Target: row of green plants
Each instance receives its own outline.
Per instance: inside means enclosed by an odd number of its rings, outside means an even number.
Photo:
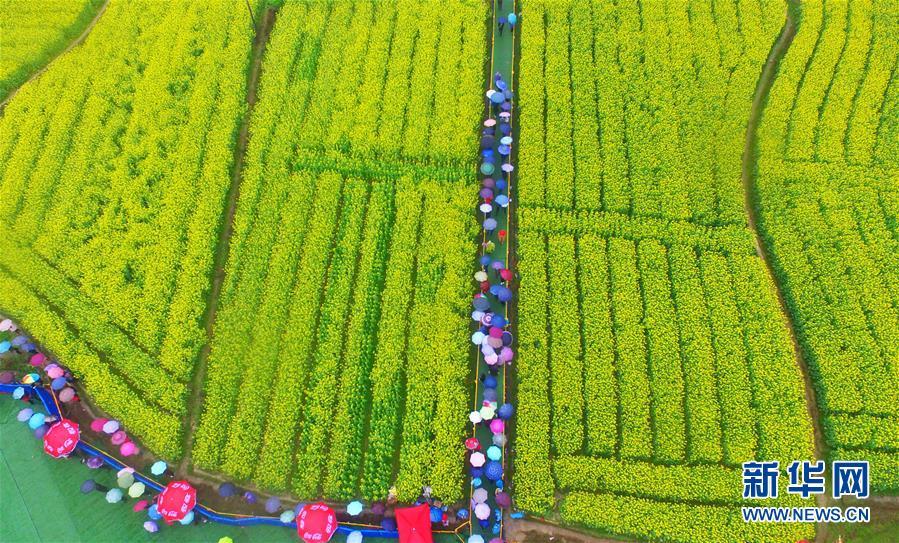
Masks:
[[[0,61],[0,101],[4,100],[33,73],[48,63],[57,54],[71,43],[84,29],[95,15],[103,3],[99,0],[47,0],[41,3],[25,2],[18,2],[9,5],[0,18],[0,32],[3,36],[4,52]]]
[[[237,126],[244,109],[243,100],[252,30],[246,9],[217,2],[195,5],[188,3],[112,2],[84,44],[56,60],[40,78],[22,90],[6,108],[0,128],[6,136],[0,154],[0,212],[17,244],[33,253],[28,259],[42,259],[69,280],[65,302],[96,306],[98,319],[120,329],[128,339],[112,338],[109,343],[95,346],[119,364],[143,368],[152,395],[173,394],[165,408],[183,412],[183,385],[156,392],[167,375],[180,382],[188,381],[205,335],[201,325],[224,198],[229,182]]]
[[[646,217],[636,217],[622,213],[578,210],[574,211],[562,210],[540,207],[524,207],[518,208],[519,230],[578,235],[588,233],[608,237],[616,237],[638,241],[644,239],[657,239],[669,246],[677,243],[690,245],[699,249],[732,254],[751,254],[753,250],[753,240],[751,232],[743,225],[729,225],[717,227],[706,226],[686,221]]]
[[[553,482],[548,468],[568,456],[586,454],[654,464],[660,469],[684,464],[733,469],[752,458],[787,460],[812,457],[812,433],[806,410],[801,378],[772,288],[761,261],[752,254],[727,255],[680,245],[668,247],[650,237],[639,241],[586,234],[574,237],[524,230],[519,237],[521,279],[519,392],[522,409],[517,427],[516,488],[521,507],[540,514],[553,506]]]
[[[91,348],[108,356],[117,372],[134,388],[141,391],[150,402],[171,413],[182,415],[185,411],[186,386],[182,383],[175,381],[148,355],[133,343],[118,327],[107,320],[104,312],[82,294],[57,270],[28,251],[20,248],[10,240],[4,238],[0,243],[3,258],[0,267],[44,300],[44,304],[56,311],[60,319],[68,323]],[[32,329],[26,320],[25,325]]]
[[[693,221],[711,225],[745,224],[740,176],[747,115],[759,73],[783,21],[783,4],[776,1],[755,2],[746,0],[713,9],[708,3],[686,2],[678,5],[594,2],[545,2],[537,0],[523,3],[523,19],[538,22],[522,26],[520,76],[523,83],[520,94],[522,143],[520,200],[523,205],[568,209],[589,209]]]
[[[899,416],[899,384],[894,367],[899,351],[899,241],[896,226],[897,196],[893,155],[899,150],[895,141],[899,128],[895,113],[899,98],[894,80],[896,6],[869,1],[850,4],[802,4],[797,32],[775,79],[758,134],[759,162],[755,200],[760,215],[759,226],[781,284],[813,381],[827,444],[832,458],[868,459],[877,465],[871,470],[874,490],[894,491],[899,485],[895,467],[899,461],[895,442],[882,430]]]
[[[192,456],[194,464],[275,490],[289,490],[298,496],[346,499],[360,495],[373,499],[383,497],[394,483],[403,499],[414,499],[424,484],[430,484],[435,494],[451,502],[461,497],[462,426],[457,413],[466,409],[467,344],[466,308],[473,230],[466,210],[471,186],[440,184],[408,178],[391,181],[363,181],[331,172],[290,174],[288,183],[266,180],[243,253],[232,256],[242,267],[228,269],[238,277],[232,291],[224,298],[212,346],[204,404]]]
[[[581,492],[572,492],[562,500],[561,511],[562,517],[566,522],[620,535],[651,540],[691,543],[703,543],[709,541],[737,543],[754,542],[812,540],[815,533],[815,525],[811,523],[750,523],[743,520],[740,506],[701,505],[677,502],[663,502],[636,497],[607,494],[596,494]]]
[[[698,503],[714,505],[746,505],[811,506],[812,500],[803,500],[799,495],[787,493],[789,480],[784,470],[778,480],[778,498],[752,500],[743,498],[743,478],[741,469],[716,465],[669,465],[619,459],[578,456],[560,457],[553,462],[553,471],[558,489],[565,491],[575,491],[622,494],[651,500]]]
[[[90,393],[91,400],[111,416],[123,421],[130,435],[137,436],[142,444],[162,457],[170,460],[178,458],[182,451],[182,427],[180,415],[170,413],[146,401],[146,395],[143,390],[133,387],[113,370],[108,357],[91,349],[72,330],[67,322],[30,289],[0,267],[0,288],[4,294],[4,312],[21,323],[27,323],[29,330],[40,330],[42,346],[64,363],[83,384]]]
[[[290,114],[292,123],[306,127],[294,135],[294,145],[325,156],[346,155],[368,163],[407,160],[423,164],[435,164],[462,172],[470,164],[476,141],[470,137],[483,107],[479,92],[471,92],[481,87],[485,10],[483,3],[470,0],[377,2],[372,0],[338,0],[330,2],[288,1],[281,9],[273,40],[289,39],[302,45],[292,50],[279,48],[266,54],[266,66],[296,65],[310,76],[286,95],[300,103]]]

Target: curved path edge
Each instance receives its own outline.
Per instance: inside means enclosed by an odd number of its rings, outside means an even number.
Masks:
[[[815,459],[826,459],[827,447],[825,440],[812,378],[786,299],[768,250],[758,230],[758,208],[760,200],[756,184],[758,173],[758,128],[765,109],[770,91],[776,77],[780,63],[786,54],[797,31],[796,14],[799,8],[799,0],[787,0],[788,5],[785,24],[771,50],[762,71],[754,94],[748,122],[742,161],[742,179],[745,211],[749,228],[752,232],[757,255],[762,259],[771,283],[774,287],[782,315],[793,346],[794,356],[803,378],[807,411],[812,424],[814,443]],[[823,542],[828,539],[828,523],[817,523],[816,541]],[[819,506],[830,506],[832,501],[826,494],[819,497]],[[781,459],[786,462],[796,459]]]
[[[105,0],[95,15],[82,32],[67,46],[56,54],[51,57],[51,59],[33,73],[23,82],[9,93],[0,104],[0,116],[6,106],[19,91],[23,87],[43,74],[58,58],[67,53],[84,41],[105,12],[108,6],[110,0]]]

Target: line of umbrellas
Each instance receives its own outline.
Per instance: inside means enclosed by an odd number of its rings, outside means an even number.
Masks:
[[[479,265],[481,269],[473,274],[479,291],[473,298],[471,318],[479,325],[471,337],[471,342],[479,348],[488,372],[480,377],[482,383],[480,407],[469,413],[469,420],[474,426],[483,425],[489,429],[491,442],[483,445],[477,437],[468,438],[464,443],[468,453],[468,469],[472,488],[470,507],[480,530],[489,530],[494,536],[489,543],[502,543],[501,524],[503,509],[511,507],[511,496],[505,491],[503,461],[503,449],[507,442],[505,423],[514,415],[514,408],[510,403],[499,404],[498,380],[496,375],[500,366],[511,363],[514,357],[512,333],[505,329],[509,323],[503,315],[492,311],[493,302],[506,305],[514,296],[509,286],[515,276],[501,258],[493,258],[497,241],[501,244],[507,241],[507,231],[499,228],[496,213],[506,214],[510,203],[508,179],[514,170],[511,160],[513,140],[511,122],[511,101],[513,93],[498,71],[486,96],[494,114],[484,121],[480,137],[481,175],[478,210],[482,215],[484,239]],[[472,531],[467,543],[484,543],[484,536]]]

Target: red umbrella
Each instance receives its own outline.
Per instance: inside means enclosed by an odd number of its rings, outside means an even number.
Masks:
[[[335,512],[324,503],[319,502],[314,504],[307,504],[303,506],[296,518],[297,528],[298,535],[307,543],[325,543],[331,539],[336,531],[338,526]]]
[[[184,480],[170,482],[157,498],[157,510],[167,524],[183,519],[196,505],[197,501],[196,497],[197,493],[195,488]]]
[[[76,422],[66,419],[62,419],[50,427],[44,435],[44,451],[55,458],[65,457],[74,451],[80,438],[79,426]]]
[[[480,444],[477,438],[471,437],[473,438],[469,438],[465,441],[465,445],[467,449],[473,451],[480,448]]]
[[[405,508],[396,510],[396,516],[399,534],[399,539],[400,543],[433,543],[433,538],[430,517],[430,508],[425,503],[415,507]]]

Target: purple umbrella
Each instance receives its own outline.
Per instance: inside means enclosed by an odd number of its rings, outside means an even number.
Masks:
[[[494,193],[491,189],[487,188],[482,188],[479,193],[480,197],[484,199],[491,198],[492,198]]]
[[[503,269],[504,266],[502,262],[497,260],[497,261],[492,262],[491,267],[493,269],[498,271],[499,270]]]
[[[488,299],[484,297],[480,296],[473,300],[473,306],[477,309],[481,311],[485,311],[490,308],[490,303]]]
[[[244,498],[247,503],[254,504],[257,502],[257,498],[255,494],[254,493],[250,491],[246,491],[244,494]]]
[[[233,496],[238,492],[234,484],[229,482],[225,482],[219,486],[218,492],[221,497],[226,498]]]
[[[371,505],[371,512],[376,515],[382,515],[386,512],[386,508],[383,502],[376,502]]]
[[[510,155],[511,151],[511,146],[502,144],[498,146],[497,150],[501,156],[506,156]]]
[[[504,508],[511,506],[511,498],[507,493],[503,492],[499,492],[495,494],[495,501],[498,506]]]
[[[265,503],[265,509],[268,513],[272,514],[278,511],[281,507],[281,500],[274,496],[267,499]]]
[[[494,230],[497,226],[497,222],[496,220],[492,218],[487,218],[483,223],[483,228],[489,232],[490,231]]]
[[[86,460],[86,465],[91,469],[98,469],[104,465],[104,461],[100,457],[96,456],[92,456]]]
[[[487,177],[482,180],[482,186],[485,188],[489,188],[491,189],[495,187],[495,182],[493,178]]]
[[[504,111],[510,111],[511,109],[511,103],[507,101],[501,103],[501,109]],[[496,103],[495,101],[494,99],[494,103]],[[496,96],[498,95],[493,95]]]
[[[510,135],[511,133],[511,126],[507,123],[502,123],[498,126],[500,126],[500,131],[504,136],[506,135]]]
[[[507,302],[512,298],[512,294],[511,290],[506,287],[502,287],[497,294],[497,298],[502,302]]]
[[[13,382],[14,378],[14,376],[12,372],[8,371],[3,371],[5,372],[0,373],[0,384],[8,384]]]

